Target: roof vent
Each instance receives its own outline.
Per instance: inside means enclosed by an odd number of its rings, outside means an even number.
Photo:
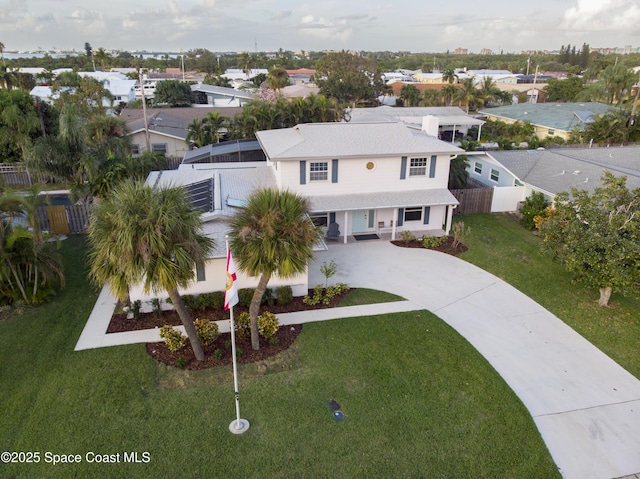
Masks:
[[[580,170],[576,170],[572,173],[575,175],[577,175],[581,173],[581,172]]]

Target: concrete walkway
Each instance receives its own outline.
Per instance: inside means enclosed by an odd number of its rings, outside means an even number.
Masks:
[[[612,479],[640,472],[640,382],[544,308],[498,278],[472,265],[448,255],[426,250],[398,248],[385,241],[369,241],[346,245],[330,245],[330,250],[319,253],[314,264],[310,265],[310,287],[325,282],[319,270],[321,263],[332,259],[337,262],[338,272],[331,282],[344,282],[354,287],[365,287],[387,291],[403,296],[408,301],[278,315],[282,325],[329,319],[425,309],[429,310],[451,325],[483,355],[510,386],[528,409],[564,478],[571,479]],[[116,301],[103,290],[76,346],[76,350],[106,346],[160,340],[157,331],[105,334]],[[229,331],[229,321],[221,321],[221,331]]]

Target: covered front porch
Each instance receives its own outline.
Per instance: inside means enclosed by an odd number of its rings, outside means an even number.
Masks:
[[[429,190],[398,192],[382,192],[374,194],[360,194],[325,196],[316,196],[310,199],[312,208],[311,216],[315,223],[326,228],[327,241],[337,241],[345,244],[366,239],[381,239],[392,240],[399,239],[403,231],[409,231],[415,236],[430,235],[437,236],[448,235],[452,221],[453,211],[459,203],[447,189],[433,189]]]

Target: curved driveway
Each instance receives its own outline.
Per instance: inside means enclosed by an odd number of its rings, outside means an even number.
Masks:
[[[346,245],[330,245],[328,251],[318,253],[315,263],[310,266],[309,281],[310,286],[325,282],[319,268],[323,261],[336,260],[338,271],[331,281],[347,283],[355,287],[369,287],[398,294],[439,316],[470,342],[492,365],[519,397],[530,412],[563,477],[571,479],[611,479],[640,472],[640,381],[625,370],[548,311],[500,279],[468,263],[450,256],[432,251],[396,247],[385,241],[369,241]]]

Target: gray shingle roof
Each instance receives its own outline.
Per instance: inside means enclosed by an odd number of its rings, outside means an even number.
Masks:
[[[256,136],[268,158],[272,160],[295,160],[309,158],[379,157],[419,154],[457,154],[463,151],[449,143],[444,142],[420,132],[412,131],[400,123],[382,122],[380,123],[325,123],[301,124],[291,128],[256,132]]]
[[[437,189],[369,193],[359,194],[331,195],[315,195],[309,198],[312,211],[318,212],[325,211],[337,211],[388,208],[429,205],[433,206],[440,205],[455,205],[460,204],[447,188]]]
[[[511,120],[526,122],[548,128],[569,132],[577,126],[581,129],[591,120],[592,116],[616,110],[611,106],[594,102],[586,102],[582,103],[526,103],[490,108],[480,111],[481,113]]]
[[[627,176],[627,186],[631,189],[640,187],[640,146],[627,146],[625,147],[597,148],[562,148],[546,150],[512,151],[496,151],[489,154],[522,181],[550,193],[555,194],[564,191],[570,191],[572,187],[593,192],[601,183],[602,174],[606,170],[617,176]]]

